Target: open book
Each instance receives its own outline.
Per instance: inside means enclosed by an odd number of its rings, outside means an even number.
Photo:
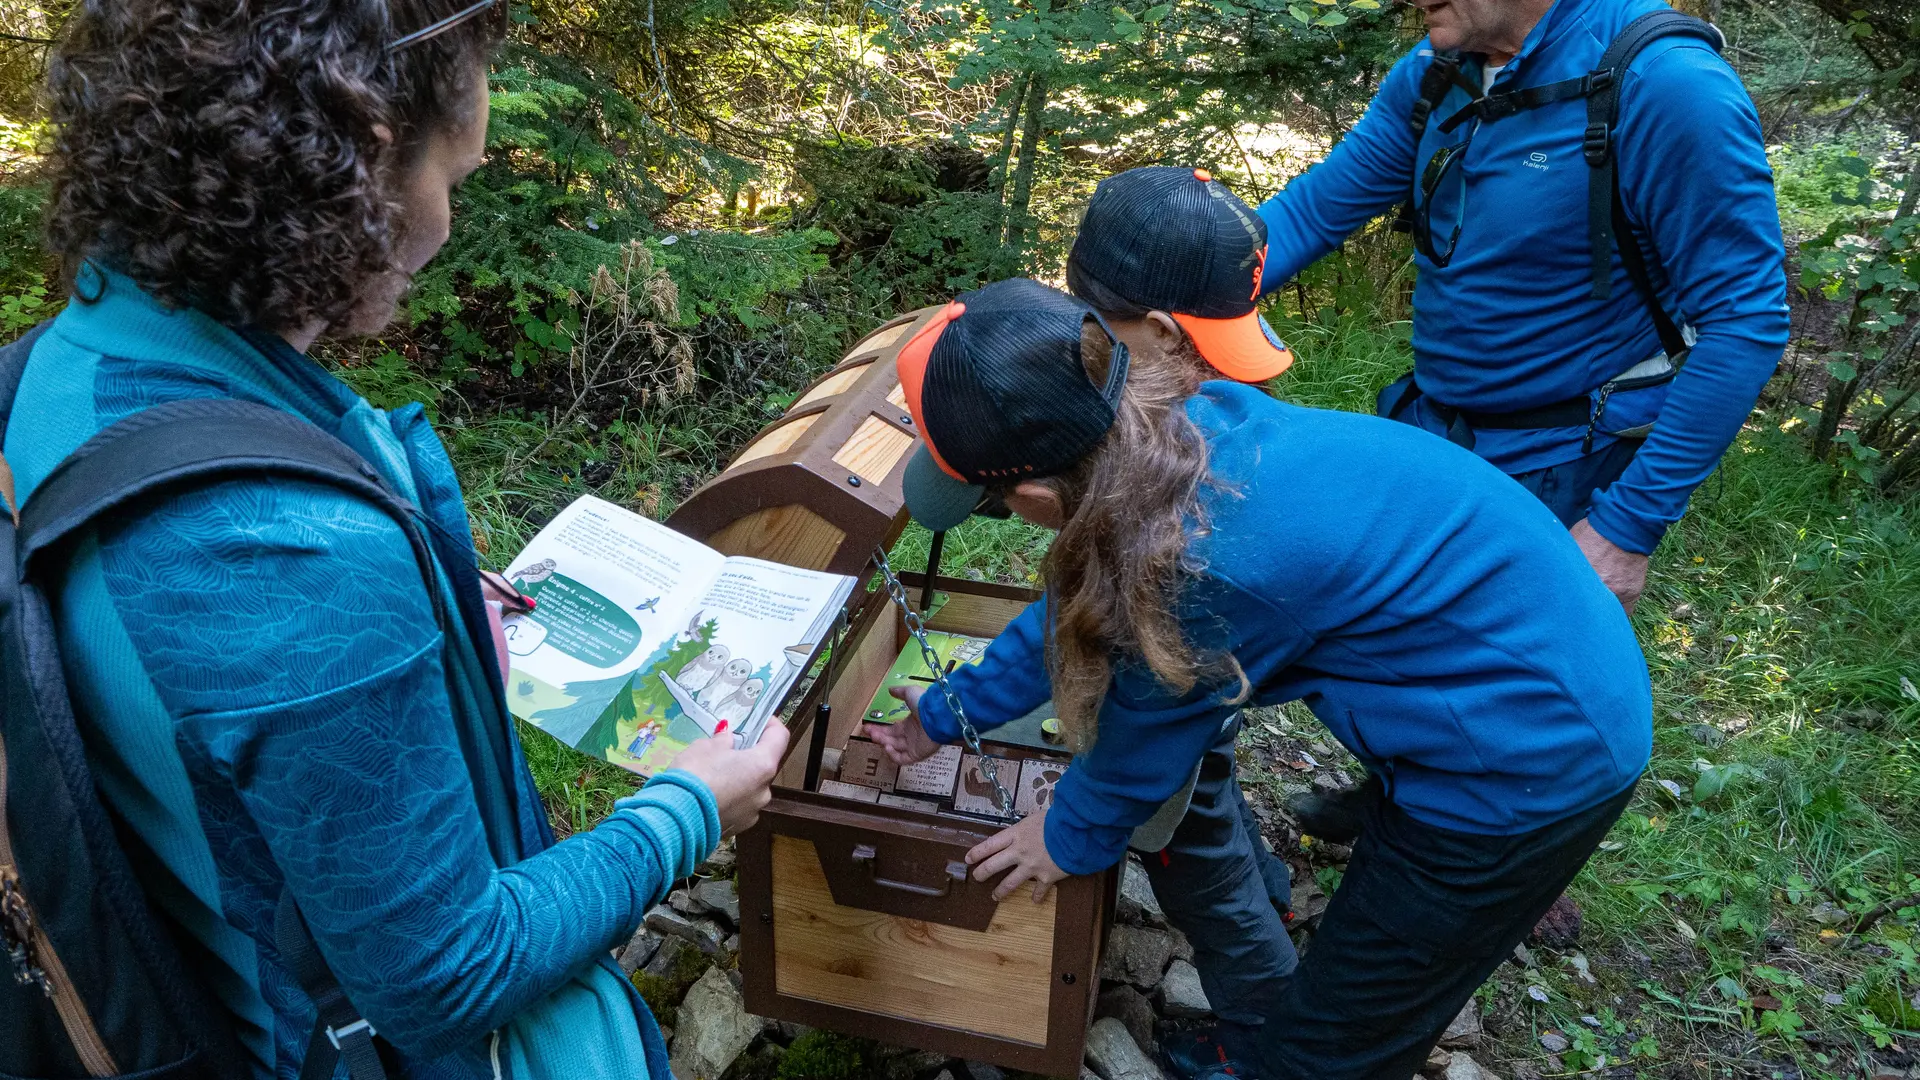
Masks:
[[[515,559],[505,577],[536,602],[533,611],[504,622],[511,663],[507,695],[512,712],[578,750],[648,775],[665,767],[691,740],[731,732],[738,747],[751,746],[806,666],[854,588],[856,579],[741,557],[728,557],[640,515],[585,495],[558,514]]]

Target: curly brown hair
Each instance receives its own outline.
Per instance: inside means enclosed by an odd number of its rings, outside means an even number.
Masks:
[[[398,228],[392,182],[423,134],[461,124],[493,41],[485,20],[476,19],[410,48],[390,53],[385,43],[454,12],[461,0],[81,0],[49,62],[49,93],[54,132],[48,246],[65,261],[69,280],[88,260],[124,273],[169,307],[193,307],[226,324],[275,330],[347,323],[363,284],[392,267]]]

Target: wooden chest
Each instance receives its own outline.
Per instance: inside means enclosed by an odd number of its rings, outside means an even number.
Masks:
[[[823,766],[844,751],[910,638],[903,617],[882,588],[855,593],[844,636],[790,714],[794,736],[769,808],[754,829],[739,838],[740,960],[748,1009],[761,1015],[1047,1075],[1077,1077],[1099,982],[1099,954],[1113,911],[1117,873],[1067,879],[1036,905],[1025,890],[996,904],[991,887],[966,876],[963,854],[1003,825],[820,794]],[[726,552],[871,577],[873,548],[890,546],[906,525],[899,478],[916,438],[893,368],[897,351],[937,308],[906,315],[869,335],[670,519],[670,524]],[[941,577],[930,595],[920,574],[902,573],[912,603],[934,599],[929,631],[993,637],[1037,595],[1028,590]],[[1029,727],[999,742],[989,732],[984,749],[998,757],[1039,760],[1052,753]]]

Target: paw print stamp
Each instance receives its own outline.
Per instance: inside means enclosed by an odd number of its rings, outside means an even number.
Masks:
[[[1037,759],[1028,759],[1022,763],[1021,775],[1016,794],[1016,810],[1023,815],[1043,811],[1051,805],[1055,788],[1067,769],[1065,764]]]

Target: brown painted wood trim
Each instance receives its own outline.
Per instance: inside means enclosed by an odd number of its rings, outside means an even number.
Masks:
[[[977,595],[1003,599],[1030,602],[1041,598],[1043,592],[1023,587],[940,575],[935,578],[935,590]],[[909,595],[917,599],[920,587],[925,583],[925,573],[914,571],[900,571],[897,576],[909,587]]]

